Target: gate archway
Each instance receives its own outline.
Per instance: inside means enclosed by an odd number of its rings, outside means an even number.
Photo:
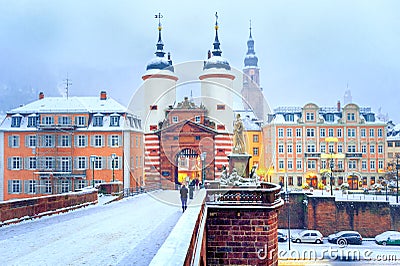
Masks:
[[[192,180],[196,179],[196,178],[200,180],[201,172],[201,163],[199,153],[195,150],[191,148],[185,148],[176,154],[175,159],[175,181],[181,183],[185,182],[189,182]]]

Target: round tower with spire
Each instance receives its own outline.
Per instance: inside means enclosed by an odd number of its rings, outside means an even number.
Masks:
[[[218,22],[218,16],[216,12],[215,17],[216,17],[215,28],[215,38],[212,52],[208,51],[208,58],[204,62],[203,71],[199,78],[201,81],[201,90],[202,104],[208,109],[208,117],[216,123],[216,129],[219,130],[231,132],[233,131],[233,99],[232,95],[235,93],[233,89],[233,81],[235,77],[227,60],[221,56],[222,52],[220,48],[220,44],[218,36],[218,31],[219,27]]]
[[[253,110],[253,111],[259,120],[263,120],[266,115],[264,108],[264,97],[260,85],[258,61],[258,57],[256,55],[254,47],[254,41],[252,35],[252,31],[251,22],[250,20],[249,34],[249,38],[247,44],[248,49],[244,60],[243,79],[243,85],[241,93],[243,98],[243,103],[244,109]]]
[[[176,99],[176,83],[178,78],[174,72],[174,67],[173,69],[170,53],[165,58],[164,45],[161,33],[162,30],[161,19],[163,17],[160,13],[154,17],[159,19],[158,28],[158,39],[156,47],[155,57],[149,61],[146,67],[146,73],[141,77],[144,81],[143,87],[144,97],[144,132],[150,132],[159,129],[159,123],[163,121],[165,117],[165,111],[168,106],[173,105]]]

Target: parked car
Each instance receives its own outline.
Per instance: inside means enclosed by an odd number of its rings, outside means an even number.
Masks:
[[[286,242],[288,237],[287,236],[286,234],[280,231],[278,231],[278,242]]]
[[[386,245],[400,245],[400,232],[396,231],[386,231],[380,234],[375,237],[375,241],[377,244]]]
[[[323,243],[323,235],[317,230],[304,230],[298,234],[294,234],[291,238],[291,241],[293,242],[302,243],[300,242],[311,243],[315,243],[319,244]]]
[[[342,246],[346,246],[348,244],[357,244],[361,245],[362,243],[362,236],[356,231],[341,231],[336,233],[328,236],[328,242],[337,244]]]

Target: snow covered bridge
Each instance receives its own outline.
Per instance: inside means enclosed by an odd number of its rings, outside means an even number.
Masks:
[[[91,265],[148,265],[175,225],[182,215],[178,191],[156,191],[151,193],[139,195],[106,205],[101,204],[103,198],[99,199],[99,204],[67,213],[47,217],[0,228],[0,257],[3,265],[80,265],[84,264]]]

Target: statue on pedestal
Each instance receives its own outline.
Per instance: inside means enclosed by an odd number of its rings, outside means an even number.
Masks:
[[[244,126],[239,113],[238,115],[237,113],[236,119],[234,123],[233,136],[233,152],[236,153],[243,154],[246,152],[245,149],[244,130]]]

